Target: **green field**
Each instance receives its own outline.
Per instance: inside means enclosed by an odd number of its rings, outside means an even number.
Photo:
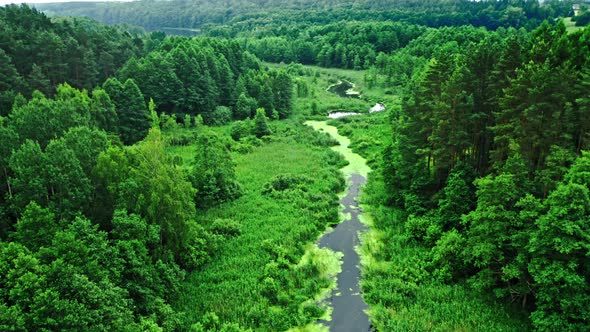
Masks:
[[[568,33],[570,33],[578,31],[582,29],[584,29],[584,27],[576,26],[576,22],[572,21],[572,19],[571,17],[567,17],[563,19],[563,21],[566,27]]]
[[[311,138],[317,135],[308,127],[277,122],[272,124],[278,134],[269,142],[245,154],[234,154],[237,176],[245,194],[235,201],[212,208],[198,216],[198,222],[208,228],[217,220],[230,220],[239,226],[240,235],[221,240],[212,260],[201,269],[188,275],[184,283],[184,290],[177,302],[177,308],[185,312],[189,325],[199,321],[206,326],[210,317],[217,317],[220,322],[258,330],[282,330],[311,323],[323,314],[323,309],[316,307],[313,300],[331,286],[330,276],[337,272],[338,265],[330,252],[310,245],[328,225],[338,221],[338,206],[336,193],[343,189],[343,180],[333,164],[327,161],[331,155],[327,146],[315,147]],[[270,181],[280,176],[297,182],[291,187],[269,194],[262,194]],[[187,160],[191,146],[171,149]],[[306,133],[307,137],[299,133],[295,137],[285,134],[295,130]]]

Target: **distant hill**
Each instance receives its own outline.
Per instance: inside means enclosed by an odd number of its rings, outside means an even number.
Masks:
[[[148,31],[165,30],[174,34],[194,34],[194,31],[170,30],[181,28],[197,29],[209,24],[225,24],[275,12],[288,13],[303,12],[321,22],[347,20],[365,20],[373,15],[386,20],[400,21],[436,27],[463,25],[485,26],[492,29],[502,26],[526,27],[531,28],[538,25],[542,20],[570,14],[574,1],[547,1],[541,6],[537,0],[484,1],[452,0],[431,1],[413,0],[372,1],[368,0],[323,0],[319,1],[305,0],[231,0],[219,1],[197,0],[182,0],[162,1],[146,0],[130,2],[79,2],[52,4],[36,4],[35,7],[51,16],[86,16],[108,24],[126,23],[143,27]],[[290,14],[282,16],[288,18]]]

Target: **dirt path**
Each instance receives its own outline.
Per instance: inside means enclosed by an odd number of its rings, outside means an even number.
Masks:
[[[358,203],[358,199],[361,187],[365,184],[367,174],[370,170],[363,158],[353,152],[348,146],[350,142],[347,138],[338,134],[336,128],[328,125],[324,122],[313,122],[309,121],[308,124],[321,131],[327,132],[340,142],[340,146],[333,149],[343,154],[350,164],[342,169],[349,185],[347,193],[340,201],[343,206],[342,214],[344,215],[344,220],[336,226],[334,230],[323,235],[319,240],[320,249],[326,247],[343,254],[341,267],[342,272],[337,275],[337,288],[333,290],[331,295],[327,300],[333,309],[330,321],[321,321],[324,325],[329,326],[331,332],[355,332],[370,331],[371,327],[368,316],[365,312],[368,308],[360,293],[359,283],[361,274],[360,267],[360,258],[355,249],[360,246],[359,233],[365,230],[365,226],[360,222],[359,217],[362,213]]]

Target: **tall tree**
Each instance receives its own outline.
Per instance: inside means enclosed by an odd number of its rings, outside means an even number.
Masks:
[[[88,126],[90,122],[90,100],[85,91],[81,92],[72,88],[68,85],[60,85],[58,88],[58,94],[55,100],[48,99],[39,92],[33,94],[33,98],[25,104],[18,105],[14,108],[9,117],[9,126],[13,128],[18,134],[22,140],[29,139],[37,141],[41,146],[45,147],[49,142],[49,140],[64,133],[70,128],[80,126]]]
[[[158,128],[152,128],[145,140],[130,149],[130,166],[128,178],[119,183],[116,190],[119,197],[119,203],[129,211],[139,214],[150,224],[158,225],[160,230],[160,247],[158,251],[158,257],[164,259],[170,251],[180,265],[191,270],[200,265],[209,257],[203,240],[198,233],[199,227],[194,223],[195,211],[194,199],[195,191],[183,172],[179,171],[174,165],[171,157],[166,153],[164,139]]]
[[[212,133],[201,133],[197,139],[197,149],[193,163],[193,169],[191,173],[191,181],[197,192],[195,198],[197,206],[202,207],[210,207],[224,202],[233,200],[241,195],[241,190],[240,186],[237,182],[234,168],[235,166],[230,154],[226,147],[218,136]]]
[[[117,133],[118,120],[118,116],[115,109],[115,106],[105,89],[97,88],[92,91],[92,99],[90,112],[93,125],[109,133]]]
[[[119,122],[118,127],[118,131],[123,142],[128,145],[134,144],[144,138],[150,127],[150,115],[145,102],[144,97],[133,79],[128,79],[123,85],[115,78],[111,78],[104,83],[103,87],[115,104]]]
[[[268,125],[267,118],[266,114],[264,109],[260,108],[256,109],[256,114],[254,118],[254,123],[253,134],[259,138],[272,134],[272,132]]]
[[[0,116],[6,116],[12,108],[12,105],[17,92],[23,90],[22,86],[24,83],[20,75],[13,64],[11,59],[4,50],[0,49]]]
[[[563,183],[559,185],[557,189],[551,193],[546,201],[548,212],[536,221],[537,229],[532,235],[528,247],[532,257],[529,267],[530,272],[536,284],[536,304],[537,308],[531,317],[536,328],[544,330],[567,326],[570,330],[583,330],[587,324],[587,320],[590,313],[587,304],[590,299],[590,264],[588,260],[590,230],[588,221],[590,214],[590,179],[587,174],[590,167],[590,159],[585,152],[572,166]]]
[[[278,112],[280,118],[287,118],[291,114],[293,105],[293,89],[294,87],[293,82],[289,74],[284,71],[279,71],[273,81],[274,99],[274,105]]]

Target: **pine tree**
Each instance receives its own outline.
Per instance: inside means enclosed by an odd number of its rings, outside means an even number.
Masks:
[[[123,85],[123,91],[124,97],[122,101],[123,106],[118,113],[119,117],[119,132],[124,143],[130,145],[142,140],[147,134],[150,127],[150,118],[148,110],[145,104],[144,97],[138,87],[132,79],[128,79]]]
[[[254,118],[254,123],[253,134],[259,138],[272,134],[272,132],[269,127],[267,122],[267,118],[264,109],[260,108],[256,109],[256,114]]]
[[[258,105],[263,108],[268,118],[273,118],[273,114],[275,110],[275,102],[273,92],[270,86],[269,80],[267,78],[262,85],[260,93],[258,97]]]
[[[291,114],[293,105],[293,82],[290,76],[284,71],[280,71],[274,79],[273,81],[274,99],[274,105],[279,114],[279,118],[283,119],[288,117]]]

